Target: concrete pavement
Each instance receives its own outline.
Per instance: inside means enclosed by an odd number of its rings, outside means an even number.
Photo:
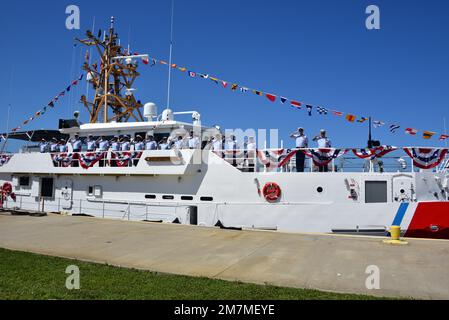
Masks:
[[[410,245],[404,246],[383,245],[381,238],[325,235],[307,235],[252,231],[235,231],[177,225],[132,222],[52,215],[44,217],[14,216],[0,213],[0,247],[17,250],[70,258],[132,268],[184,275],[205,277],[254,283],[362,294],[430,299],[449,299],[449,241],[408,239]],[[373,264],[380,269],[380,290],[367,290],[365,283],[368,275],[365,270]]]

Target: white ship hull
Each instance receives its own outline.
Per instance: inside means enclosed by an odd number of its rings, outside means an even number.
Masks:
[[[340,172],[323,173],[261,172],[242,172],[210,151],[181,150],[182,155],[172,151],[145,151],[136,166],[119,168],[94,166],[87,169],[80,167],[55,167],[50,154],[26,153],[14,155],[7,164],[0,167],[0,186],[9,181],[13,186],[16,200],[6,199],[4,208],[36,211],[63,212],[70,214],[87,214],[95,217],[144,221],[158,221],[235,228],[264,229],[285,232],[306,232],[386,235],[390,226],[400,225],[403,234],[410,237],[449,238],[449,207],[447,185],[449,176],[443,173],[425,172],[396,173]],[[273,203],[266,200],[260,189],[269,181],[278,184],[282,191],[280,199]],[[382,200],[373,200],[366,189],[376,180],[383,186],[381,191],[375,191]],[[43,183],[50,182],[44,178],[52,178],[51,197],[42,197]],[[195,157],[201,157],[201,152],[204,160],[201,164],[194,164]],[[176,157],[182,160],[178,164],[168,160]],[[29,177],[28,185],[23,185],[23,177]],[[349,189],[348,181],[353,185]]]

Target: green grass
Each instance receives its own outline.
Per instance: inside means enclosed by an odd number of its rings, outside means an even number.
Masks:
[[[0,249],[0,299],[96,299],[140,299],[159,300],[163,299],[190,300],[250,300],[255,299],[292,300],[315,299],[375,299],[367,296],[331,293],[309,290],[260,285],[247,284],[202,278],[180,276],[128,269],[34,254]],[[80,270],[80,290],[67,290],[65,286],[66,279],[69,275],[65,273],[66,267],[70,265],[77,265]]]

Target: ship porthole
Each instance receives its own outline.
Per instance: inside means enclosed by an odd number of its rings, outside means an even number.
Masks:
[[[324,190],[322,187],[318,187],[317,190],[318,193],[322,193]]]

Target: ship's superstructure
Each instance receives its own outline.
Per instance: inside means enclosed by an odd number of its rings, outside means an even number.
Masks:
[[[1,207],[8,209],[54,212],[72,214],[82,214],[105,218],[190,224],[194,225],[286,231],[386,235],[390,226],[398,225],[406,236],[449,239],[449,163],[445,157],[447,150],[435,148],[405,148],[377,147],[365,150],[306,149],[302,150],[262,150],[247,148],[217,150],[212,143],[222,139],[219,128],[202,126],[199,112],[192,111],[176,113],[168,109],[159,114],[154,104],[143,105],[133,95],[133,85],[137,75],[137,61],[148,57],[124,51],[117,42],[117,38],[112,23],[108,35],[102,40],[88,32],[84,44],[96,47],[101,58],[100,65],[85,63],[86,80],[96,89],[92,103],[81,97],[90,115],[90,124],[80,124],[76,121],[69,121],[57,131],[59,137],[87,139],[112,139],[116,136],[127,136],[134,139],[151,135],[157,141],[187,141],[192,132],[199,138],[199,146],[192,148],[180,148],[176,146],[167,150],[144,150],[133,148],[124,151],[112,150],[73,150],[70,145],[66,152],[40,152],[34,149],[23,149],[20,153],[0,155]],[[295,155],[302,151],[310,158],[305,173],[295,173]],[[176,118],[186,114],[192,115],[192,122],[180,122]],[[330,172],[317,172],[318,165],[330,167]]]

